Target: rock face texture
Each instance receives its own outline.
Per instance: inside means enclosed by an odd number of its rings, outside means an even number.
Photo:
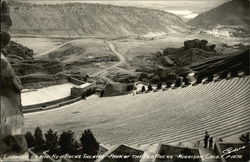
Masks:
[[[45,86],[53,85],[58,83],[65,82],[66,78],[66,77],[63,73],[62,75],[63,68],[60,62],[56,61],[46,60],[38,60],[33,58],[33,50],[30,49],[22,45],[12,41],[11,40],[2,51],[2,52],[5,56],[13,68],[16,75],[18,76],[22,83],[24,88],[37,88]],[[8,35],[4,34],[7,36],[1,36],[3,37],[7,37],[4,39],[7,39]]]
[[[8,59],[11,63],[15,62],[19,62],[23,60],[33,60],[33,50],[30,49],[26,47],[22,46],[22,45],[12,41],[11,40],[7,46],[6,45],[5,52]]]
[[[10,154],[17,153],[21,154],[27,151],[27,145],[24,137],[22,134],[22,129],[24,120],[21,108],[21,99],[20,95],[21,89],[21,81],[17,78],[15,73],[11,65],[2,52],[3,48],[8,44],[10,39],[9,30],[11,26],[11,21],[7,4],[5,2],[1,2],[1,61],[1,66],[0,89],[0,98],[1,102],[0,111],[0,152],[0,158],[5,154]]]

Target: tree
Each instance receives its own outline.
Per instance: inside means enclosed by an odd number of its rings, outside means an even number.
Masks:
[[[82,135],[80,139],[82,147],[82,150],[84,154],[93,155],[97,155],[99,148],[99,144],[96,140],[93,134],[90,129],[86,129],[88,130],[84,130],[84,134],[83,132]]]
[[[25,135],[26,140],[28,145],[28,148],[34,147],[36,145],[36,141],[34,136],[33,136],[31,132],[27,131]]]
[[[148,91],[152,91],[153,89],[151,84],[149,85],[148,86]]]
[[[145,86],[142,86],[141,92],[145,92]]]
[[[152,82],[158,84],[156,83],[160,82],[160,77],[157,75],[153,76],[153,78],[151,80]]]
[[[56,131],[55,133],[52,129],[48,129],[50,130],[46,132],[48,133],[45,133],[46,145],[50,152],[50,154],[54,154],[52,153],[57,149],[58,143],[58,136]]]
[[[142,79],[144,78],[148,78],[148,75],[145,73],[141,73],[138,79],[140,81],[144,80]]]
[[[62,132],[61,136],[60,134],[59,143],[60,147],[61,145],[61,150],[63,154],[68,153],[72,153],[72,149],[74,145],[75,142],[74,137],[74,132],[73,132],[70,130],[66,132]]]
[[[161,89],[162,85],[162,83],[160,82],[158,83],[157,84],[157,89]]]
[[[36,145],[37,148],[41,148],[45,143],[45,142],[42,131],[40,128],[41,127],[37,127],[35,130],[34,137],[35,137]]]
[[[176,82],[175,83],[175,87],[180,87],[182,83],[181,82],[181,78],[177,78]]]

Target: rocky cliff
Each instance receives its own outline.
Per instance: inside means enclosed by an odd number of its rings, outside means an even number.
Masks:
[[[168,33],[183,31],[185,29],[185,25],[179,17],[173,14],[167,12],[155,10],[132,7],[123,7],[110,5],[98,4],[71,3],[59,4],[40,4],[22,3],[11,1],[10,7],[11,5],[10,11],[12,15],[13,23],[12,33],[16,34],[37,35],[57,35],[72,36],[101,35],[138,35],[152,33],[157,33],[161,32]]]
[[[13,68],[16,74],[20,79],[22,82],[24,87],[27,88],[37,88],[41,87],[45,85],[50,85],[57,84],[61,82],[65,82],[66,77],[64,73],[63,72],[63,67],[61,63],[57,61],[47,60],[42,59],[38,60],[33,58],[33,50],[30,49],[22,45],[12,41],[10,41],[10,42],[3,51],[3,53],[9,61]]]
[[[30,49],[22,45],[12,41],[11,40],[9,44],[8,44],[3,52],[4,52],[8,59],[11,63],[19,62],[23,60],[33,60],[33,50]]]
[[[24,154],[27,150],[27,146],[26,141],[22,133],[23,123],[24,125],[24,120],[21,108],[22,108],[21,103],[21,84],[14,71],[11,65],[2,52],[2,51],[6,46],[9,42],[10,38],[10,34],[9,33],[11,25],[11,20],[9,16],[9,11],[8,7],[6,3],[1,1],[1,43],[1,59],[0,91],[0,101],[1,99],[0,106],[0,159],[4,158],[3,161],[9,161],[11,160],[6,160],[6,156],[18,154]],[[22,161],[26,161],[23,158]],[[21,161],[20,159],[16,161]],[[27,158],[28,160],[28,155]]]

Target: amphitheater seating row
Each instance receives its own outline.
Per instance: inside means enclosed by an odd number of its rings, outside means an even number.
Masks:
[[[183,89],[179,89],[171,90],[167,92],[151,93],[147,95],[143,95],[145,101],[150,102],[153,100],[150,98],[156,98],[164,95],[165,99],[166,99],[162,109],[165,108],[165,114],[163,113],[156,117],[152,111],[152,115],[147,115],[147,119],[144,129],[136,128],[136,123],[140,123],[141,118],[129,119],[124,121],[129,130],[129,125],[133,125],[138,132],[136,132],[143,135],[141,136],[129,135],[118,139],[114,137],[110,136],[109,139],[103,140],[107,143],[112,144],[122,143],[131,144],[140,144],[161,142],[165,142],[169,143],[178,141],[182,142],[196,140],[202,140],[203,130],[208,130],[215,137],[223,137],[250,130],[250,118],[249,120],[250,112],[249,108],[250,106],[249,97],[250,80],[249,76],[241,78],[234,78],[230,80],[223,80],[219,82],[213,82],[209,84],[193,86],[190,86]],[[185,116],[185,112],[195,112],[190,116]],[[174,116],[168,116],[168,113],[174,114],[170,111],[176,111]],[[140,94],[134,97],[142,97]],[[158,123],[154,123],[155,119]]]

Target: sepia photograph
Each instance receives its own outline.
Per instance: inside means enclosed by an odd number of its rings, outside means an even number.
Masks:
[[[250,78],[249,73],[250,65],[250,0],[244,0],[1,0],[1,33],[0,112],[0,162],[250,162]]]

